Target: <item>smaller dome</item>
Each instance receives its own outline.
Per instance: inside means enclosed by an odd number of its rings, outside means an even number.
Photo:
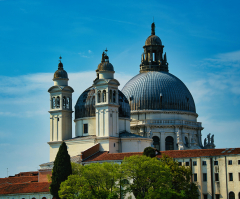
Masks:
[[[87,117],[96,117],[95,102],[95,88],[92,86],[91,86],[82,93],[78,99],[76,104],[75,107],[75,119]],[[119,117],[128,118],[130,118],[130,108],[128,99],[125,96],[119,89],[118,92],[118,99],[119,111],[118,110]]]
[[[146,47],[148,45],[162,45],[161,39],[157,36],[155,35],[150,35],[145,42]]]
[[[103,62],[99,64],[98,67],[98,71],[114,71],[113,65],[111,63],[107,62]]]
[[[58,70],[54,73],[54,77],[52,78],[57,79],[61,78],[68,79],[68,74],[67,73],[63,68],[63,64],[60,62],[58,65]]]

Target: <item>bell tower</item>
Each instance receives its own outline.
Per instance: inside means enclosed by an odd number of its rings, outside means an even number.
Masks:
[[[94,81],[95,93],[96,99],[95,97],[96,120],[96,137],[118,137],[119,129],[119,118],[118,113],[119,109],[118,96],[118,89],[119,83],[114,77],[115,72],[113,66],[109,61],[109,57],[107,55],[107,49],[102,55],[102,59],[100,65],[99,63],[98,68],[96,71],[98,77]]]
[[[63,141],[64,140],[72,138],[72,93],[75,91],[69,86],[68,85],[68,76],[67,72],[63,69],[63,64],[61,61],[62,57],[60,56],[59,64],[58,65],[58,69],[54,74],[53,80],[55,85],[51,87],[48,91],[50,94],[50,111],[49,109],[50,117],[50,140],[49,144],[51,145],[51,142]]]

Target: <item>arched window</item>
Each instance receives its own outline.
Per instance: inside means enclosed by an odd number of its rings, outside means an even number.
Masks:
[[[70,109],[70,104],[71,102],[69,96],[66,100],[66,109]]]
[[[174,150],[174,140],[172,136],[168,136],[167,138],[166,136],[165,143],[165,149],[168,150]]]
[[[56,99],[56,108],[60,108],[60,98],[59,95]]]
[[[113,103],[116,103],[116,91],[114,89],[113,94]]]
[[[99,104],[101,101],[101,91],[98,91],[98,100],[97,100]]]
[[[103,97],[102,101],[105,102],[106,102],[106,90],[103,90],[103,92],[102,99]]]
[[[188,144],[189,146],[188,139],[185,135],[185,143],[186,147],[189,147]]]
[[[229,195],[229,199],[235,199],[235,195],[234,192],[230,192]]]
[[[66,106],[66,97],[64,95],[63,100],[63,107],[65,110]]]
[[[56,108],[55,97],[53,97],[52,100],[52,109],[55,109]]]
[[[112,102],[112,90],[110,90],[109,95],[109,102]]]
[[[34,196],[32,199],[36,199]]]
[[[42,199],[46,199],[46,197],[42,197]]]
[[[158,136],[154,136],[152,137],[153,141],[153,145],[155,149],[156,148],[158,150],[160,150],[160,140]]]

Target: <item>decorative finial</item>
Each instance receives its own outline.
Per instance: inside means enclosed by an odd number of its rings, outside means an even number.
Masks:
[[[105,51],[107,53],[108,52],[107,47]]]
[[[153,22],[151,26],[151,35],[155,35],[155,23]]]
[[[59,59],[60,62],[61,64],[61,58],[62,60],[61,54],[59,58],[60,60]]]

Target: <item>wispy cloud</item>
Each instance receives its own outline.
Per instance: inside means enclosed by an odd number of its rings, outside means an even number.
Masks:
[[[35,74],[32,74],[14,77],[0,76],[0,95],[1,99],[0,110],[0,116],[9,117],[33,117],[37,115],[43,115],[47,113],[49,106],[49,94],[47,91],[53,84],[52,78],[54,74],[48,73],[39,73]],[[93,81],[96,77],[96,73],[92,71],[87,72],[70,73],[68,74],[69,78],[69,85],[74,89],[73,98],[73,104],[75,104],[78,98],[82,92],[93,84]],[[115,76],[121,83],[121,88],[131,77],[130,75],[121,73],[116,73]]]
[[[83,52],[79,52],[78,54],[82,57],[85,58],[89,58],[93,56],[90,56],[94,53],[90,50],[88,50],[87,53]]]
[[[236,51],[234,52],[230,52],[216,55],[212,58],[208,58],[201,61],[198,65],[206,71],[200,78],[193,82],[189,83],[189,88],[197,102],[203,101],[208,101],[212,98],[216,98],[216,96],[222,96],[231,94],[237,96],[239,99],[240,97],[240,51]],[[211,68],[215,68],[213,73]],[[210,70],[212,72],[206,72]]]

